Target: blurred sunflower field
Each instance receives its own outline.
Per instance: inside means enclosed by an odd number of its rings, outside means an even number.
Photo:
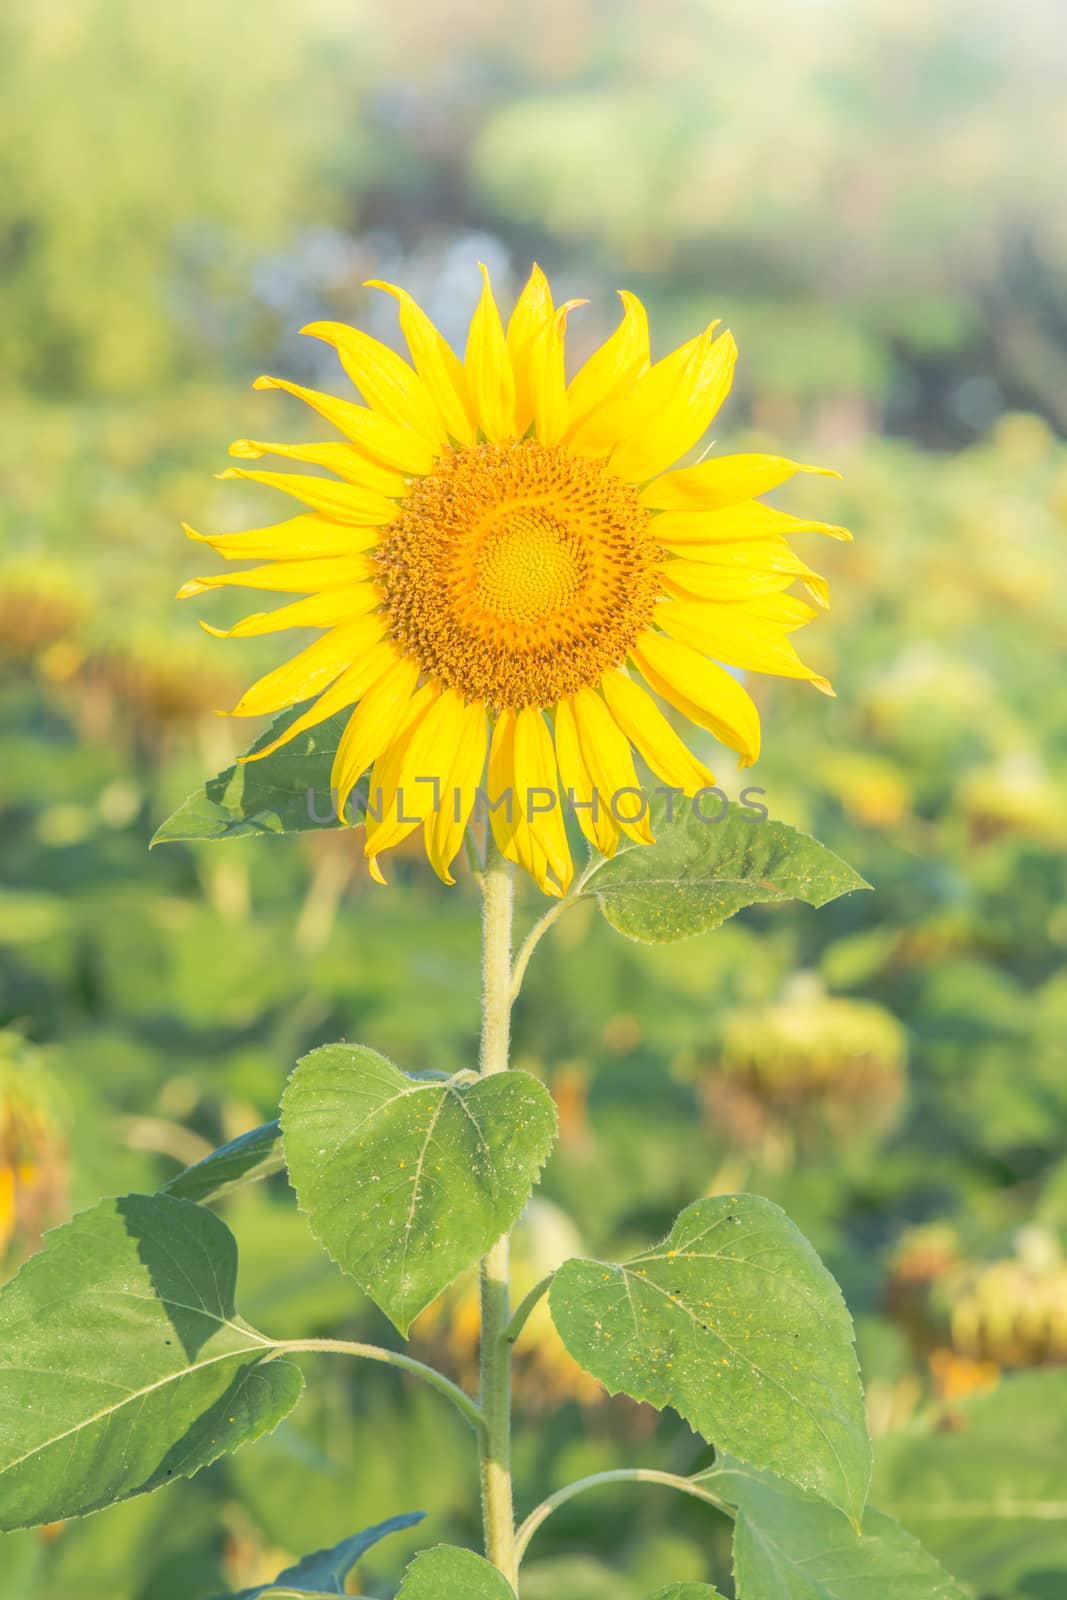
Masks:
[[[744,1187],[781,1203],[831,1266],[855,1315],[876,1455],[875,1496],[981,1600],[1062,1600],[1067,1588],[1067,899],[1067,224],[1057,152],[1067,143],[1067,38],[1054,0],[783,0],[614,0],[319,0],[142,7],[129,0],[11,0],[0,23],[0,864],[0,1277],[10,1277],[51,1226],[104,1195],[155,1189],[220,1143],[270,1119],[294,1060],[332,1038],[369,1039],[403,1066],[460,1070],[476,1053],[478,926],[471,883],[444,891],[414,850],[400,853],[388,891],[369,881],[357,834],[314,828],[297,839],[147,849],[161,819],[248,742],[222,718],[270,650],[209,640],[172,597],[191,567],[181,521],[215,531],[277,519],[265,491],[215,480],[235,436],[286,437],[287,401],[249,390],[262,370],[316,383],[322,359],[293,330],[321,316],[351,319],[395,343],[395,318],[364,280],[400,281],[461,341],[484,259],[507,297],[538,259],[565,293],[596,290],[571,332],[589,350],[615,324],[615,287],[640,292],[666,342],[711,314],[729,321],[742,355],[721,444],[833,462],[843,481],[798,484],[789,508],[851,527],[856,543],[801,548],[831,581],[834,608],[809,652],[838,689],[831,703],[797,682],[760,681],[767,751],[742,780],[720,750],[704,750],[730,795],[757,784],[772,815],[824,838],[876,888],[824,908],[751,908],[710,938],[638,951],[579,906],[537,953],[516,1018],[516,1061],[551,1087],[562,1139],[515,1239],[519,1294],[573,1253],[625,1250],[665,1231],[684,1202]],[[459,1422],[399,1374],[323,1368],[300,1407],[274,1434],[192,1479],[86,1519],[0,1538],[0,1600],[195,1600],[266,1581],[295,1555],[402,1510],[426,1510],[438,1539],[474,1543],[477,1482]],[[523,1580],[528,1600],[640,1600],[663,1570],[731,1592],[728,1527],[708,1508],[607,1490],[555,1517]],[[634,1461],[691,1470],[702,1447],[677,1418],[607,1395],[569,1359],[542,1305],[517,1348],[518,1468],[534,1490]],[[274,1334],[390,1338],[384,1318],[323,1258],[280,1175],[222,1202],[241,1249],[245,1314]],[[463,1380],[476,1362],[476,1285],[465,1279],[415,1324],[415,1348]],[[416,1533],[372,1551],[355,1573],[361,1595],[392,1596]]]

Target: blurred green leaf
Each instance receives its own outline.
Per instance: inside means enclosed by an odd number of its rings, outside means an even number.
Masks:
[[[238,761],[196,789],[157,830],[150,844],[239,838],[257,835],[341,828],[330,780],[333,759],[350,712],[341,711],[321,724],[296,736],[289,744],[259,761]],[[270,744],[308,708],[304,704],[282,714],[253,744],[246,754],[253,755]],[[365,781],[354,791],[348,815],[356,815],[367,791]]]
[[[156,1195],[106,1201],[48,1235],[44,1247],[0,1293],[0,1410],[6,1419],[0,1469],[0,1529],[9,1529],[77,1516],[191,1473],[274,1427],[296,1402],[303,1384],[299,1369],[285,1360],[263,1360],[271,1346],[235,1313],[236,1248],[227,1227],[213,1214],[186,1201]]]
[[[926,1543],[952,1571],[990,1597],[1013,1599],[1019,1591],[1045,1594],[1042,1583],[1059,1583],[1046,1593],[1062,1593],[1067,1551],[1067,1371],[1053,1370],[1009,1376],[991,1393],[972,1396],[946,1407],[923,1427],[914,1426],[881,1440],[875,1458],[875,1484],[878,1500]]]
[[[656,1592],[649,1600],[722,1600],[719,1591],[711,1586],[701,1583],[682,1583],[675,1584]]]
[[[734,1541],[734,1569],[738,1600],[881,1600],[965,1600],[964,1591],[917,1542],[891,1518],[869,1506],[863,1516],[862,1534],[857,1532],[841,1514],[822,1502],[775,1478],[728,1459],[697,1479],[737,1508]]]
[[[285,1164],[280,1122],[276,1119],[230,1141],[215,1150],[198,1162],[178,1173],[165,1185],[164,1192],[177,1197],[199,1202],[217,1199],[248,1183],[264,1178],[283,1169]]]
[[[596,868],[587,882],[609,923],[628,938],[649,943],[674,942],[714,928],[746,906],[799,899],[816,908],[844,894],[871,886],[823,844],[781,822],[755,819],[745,808],[732,803],[721,823],[700,820],[691,803],[675,795],[671,814],[669,800],[661,797],[651,803],[651,821],[657,842],[649,847],[624,840],[615,856]]]
[[[799,1230],[778,1207],[756,1196],[706,1198],[686,1208],[661,1246],[615,1267],[576,1259],[562,1265],[553,1282],[549,1298],[554,1322],[571,1355],[610,1390],[677,1411],[710,1442],[775,1471],[835,1504],[859,1522],[870,1477],[870,1450],[850,1319],[837,1285]]]
[[[282,1124],[291,1179],[314,1231],[334,1260],[356,1279],[405,1336],[414,1317],[515,1223],[555,1139],[557,1114],[547,1089],[527,1073],[511,1072],[472,1082],[412,1079],[369,1048],[337,1044],[314,1051],[297,1066],[283,1097]]]

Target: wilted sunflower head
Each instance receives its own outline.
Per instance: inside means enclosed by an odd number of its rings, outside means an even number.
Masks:
[[[258,758],[338,712],[352,708],[331,777],[341,808],[369,769],[366,853],[378,878],[377,858],[422,825],[430,862],[446,882],[476,805],[483,805],[499,848],[551,894],[565,893],[573,873],[560,788],[592,845],[610,856],[622,835],[651,843],[647,819],[622,792],[638,790],[634,750],[664,783],[689,795],[714,781],[662,711],[659,700],[753,763],[759,751],[759,714],[731,668],[805,679],[829,692],[829,684],[801,662],[788,636],[816,614],[812,604],[786,592],[798,581],[818,606],[826,603],[826,584],[794,554],[784,536],[811,529],[846,538],[844,530],[786,515],[757,498],[807,467],[768,455],[715,456],[683,470],[667,470],[703,436],[730,388],[737,347],[715,324],[653,364],[644,307],[624,291],[621,325],[568,381],[563,340],[573,301],[556,309],[544,274],[535,266],[505,330],[486,274],[462,363],[408,293],[389,284],[373,284],[395,296],[412,361],[346,324],[317,323],[304,330],[334,346],[362,405],[267,376],[256,383],[300,397],[340,432],[344,441],[296,446],[240,439],[230,454],[253,459],[269,453],[328,470],[333,477],[229,469],[294,495],[309,510],[279,525],[215,538],[187,532],[225,556],[264,563],[236,573],[194,579],[182,596],[229,584],[305,597],[226,629],[229,638],[311,626],[322,636],[251,687],[232,714],[255,716],[313,702]]]

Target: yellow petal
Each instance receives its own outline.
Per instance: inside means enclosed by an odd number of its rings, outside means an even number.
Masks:
[[[708,637],[718,643],[724,638],[744,642],[749,629],[771,628],[786,634],[810,622],[818,614],[808,603],[795,596],[779,593],[771,593],[728,602],[700,599],[690,599],[660,604],[656,613],[656,624],[672,632],[675,625],[691,633],[702,627]],[[717,652],[707,643],[697,644],[694,637],[688,641],[712,654]]]
[[[339,626],[314,641],[296,656],[259,680],[244,694],[230,715],[236,716],[255,716],[277,712],[323,691],[348,667],[379,641],[387,626],[386,619],[375,612],[350,624]]]
[[[654,843],[649,824],[647,802],[638,816],[638,794],[622,794],[624,790],[640,791],[629,743],[603,700],[591,689],[583,688],[572,699],[582,756],[602,805],[606,806],[623,832],[637,843]]]
[[[566,303],[534,337],[531,343],[527,367],[527,374],[532,398],[535,435],[545,445],[555,444],[563,437],[568,425],[568,410],[564,344],[567,319],[571,310],[589,302],[580,300],[573,300]]]
[[[497,715],[492,732],[487,772],[487,785],[489,805],[489,819],[496,844],[503,854],[512,860],[516,859],[512,852],[514,836],[521,823],[521,810],[516,804],[514,792],[514,740],[515,712],[509,708],[503,708]]]
[[[419,674],[418,666],[410,657],[398,654],[396,645],[384,640],[380,648],[391,647],[392,662],[361,698],[359,704],[347,724],[335,755],[331,775],[331,788],[336,794],[339,814],[343,815],[353,789],[364,773],[388,747],[404,727],[415,692]]]
[[[377,851],[371,848],[371,837],[391,820],[398,820],[403,808],[398,805],[397,790],[402,786],[404,767],[419,724],[439,698],[439,686],[433,683],[425,683],[407,703],[398,731],[376,760],[371,774],[366,823],[367,842],[364,850],[370,864],[371,875],[383,885],[385,880],[376,861]],[[408,828],[408,832],[418,825],[415,821]]]
[[[743,602],[743,609],[750,616],[779,626],[787,633],[811,622],[817,616],[817,611],[799,596],[778,592],[754,597]]]
[[[549,281],[537,262],[532,265],[530,276],[518,298],[507,327],[506,340],[509,353],[513,360],[527,343],[554,315],[554,304]]]
[[[666,784],[692,797],[700,788],[713,786],[715,780],[708,768],[693,755],[648,694],[624,672],[610,671],[603,675],[602,686],[607,705],[626,738],[636,747],[647,764]]]
[[[530,875],[538,885],[542,892],[555,898],[563,898],[564,890],[557,882],[546,855],[532,829],[525,825],[516,833],[512,847],[512,852],[507,859],[513,859],[520,869]]]
[[[497,847],[505,857],[530,874],[545,893],[559,898],[563,892],[551,873],[546,853],[525,821],[515,773],[515,740],[516,714],[508,707],[498,714],[491,741],[488,768],[489,822]]]
[[[729,331],[713,339],[713,326],[654,366],[636,385],[627,403],[627,428],[609,458],[609,467],[626,481],[638,483],[659,473],[687,452],[704,434],[729,391],[738,351]]]
[[[230,446],[229,454],[240,459],[260,459],[265,453],[325,468],[357,486],[390,499],[404,498],[409,491],[409,481],[397,472],[374,462],[345,443],[329,442],[318,444],[294,445],[245,439],[239,439]]]
[[[370,583],[363,583],[354,586],[330,589],[271,611],[252,614],[227,629],[220,629],[201,620],[200,627],[214,638],[239,638],[269,634],[293,628],[326,628],[363,615],[380,604],[383,597],[377,586]]]
[[[668,563],[664,569],[665,581],[685,589],[691,594],[712,599],[720,597],[718,590],[723,575],[737,570],[788,575],[791,581],[799,578],[818,605],[828,607],[828,585],[826,580],[805,564],[783,538],[773,537],[764,540],[745,539],[679,547],[681,559]]]
[[[568,443],[580,454],[607,454],[619,438],[623,415],[615,405],[650,367],[648,319],[645,309],[637,296],[627,291],[619,291],[623,306],[623,316],[618,328],[604,344],[591,355],[575,376],[567,390],[571,423]]]
[[[800,472],[839,478],[840,474],[830,469],[801,464],[787,459],[761,454],[740,454],[708,459],[695,466],[668,473],[646,486],[638,497],[646,507],[668,511],[699,510],[709,511],[752,499],[769,491]]]
[[[506,344],[514,376],[516,397],[515,404],[515,423],[517,436],[523,435],[534,417],[534,402],[529,370],[532,341],[554,314],[553,300],[548,280],[536,262],[525,286],[519,297],[507,327]]]
[[[440,809],[424,824],[427,853],[435,872],[447,884],[454,883],[450,867],[461,847],[483,774],[488,743],[487,713],[483,702],[474,702],[462,708],[450,765],[444,782]]]
[[[304,327],[301,332],[330,344],[336,351],[344,369],[369,406],[402,427],[410,429],[432,446],[442,449],[448,440],[429,390],[423,380],[400,355],[360,329],[338,322],[315,322]]]
[[[461,362],[429,317],[408,292],[397,286],[380,280],[369,280],[365,287],[377,287],[398,300],[400,326],[408,345],[413,365],[429,391],[445,432],[461,445],[474,444],[476,432],[467,397],[466,376]]]
[[[365,853],[372,862],[383,852],[396,846],[422,823],[432,816],[443,799],[444,781],[450,756],[455,749],[463,707],[462,698],[455,689],[438,692],[407,736],[398,741],[399,761],[391,762],[389,751],[382,762],[376,763],[371,782],[371,799],[376,803],[379,780],[382,788],[382,815],[380,821],[368,815]]]
[[[398,648],[392,640],[384,640],[375,646],[360,660],[344,671],[335,683],[318,698],[310,709],[294,721],[284,733],[259,751],[240,757],[239,761],[245,764],[260,760],[286,745],[299,734],[322,723],[339,711],[361,699],[367,692],[398,659]]]
[[[233,468],[229,468],[216,476],[222,480],[238,478],[260,483],[280,490],[291,495],[336,521],[377,526],[386,524],[395,518],[397,511],[395,503],[380,495],[343,483],[309,474],[289,474]]]
[[[275,592],[308,593],[335,587],[350,586],[373,576],[375,569],[365,554],[356,553],[350,555],[275,562],[234,572],[208,575],[188,580],[178,592],[178,598],[188,598],[212,589],[234,586]]]
[[[477,420],[486,438],[492,443],[502,443],[515,436],[515,383],[499,313],[493,294],[487,268],[482,263],[483,289],[470,326],[465,357],[465,365],[470,395]]]
[[[560,700],[555,709],[555,746],[560,775],[568,805],[572,807],[580,828],[586,838],[603,856],[610,857],[615,853],[621,832],[593,784],[582,756],[573,709],[568,700]]]
[[[657,513],[652,524],[657,541],[669,547],[735,542],[751,539],[759,540],[813,531],[840,540],[851,541],[852,536],[846,529],[819,521],[793,516],[754,499],[715,510],[680,510]]]
[[[789,587],[800,574],[809,571],[786,547],[786,557],[793,559],[791,568],[784,563],[761,566],[738,561],[719,564],[685,560],[671,561],[663,567],[662,581],[666,591],[683,599],[697,598],[729,603],[776,593]],[[809,588],[825,608],[828,588],[825,580],[809,572]],[[759,545],[753,541],[736,547],[719,545],[719,549],[748,549]]]
[[[514,739],[514,769],[517,806],[533,837],[546,855],[550,869],[565,891],[574,873],[559,794],[559,780],[553,744],[543,713],[536,707],[524,707],[516,717]]]
[[[734,606],[716,606],[707,602],[670,602],[656,607],[656,622],[672,637],[707,655],[734,667],[775,675],[809,680],[824,693],[832,693],[829,683],[801,662],[781,623],[758,616],[744,602]]]
[[[377,542],[377,529],[333,522],[315,513],[305,513],[271,526],[212,537],[198,533],[187,524],[182,525],[187,536],[195,542],[205,544],[227,560],[295,560],[352,555]]]
[[[760,748],[760,727],[758,711],[749,694],[730,673],[686,645],[649,630],[643,633],[630,654],[653,691],[696,724],[707,729],[722,743],[739,752],[744,766],[752,765],[758,757]]]
[[[344,434],[355,448],[387,466],[414,477],[432,471],[438,450],[417,433],[371,408],[271,376],[260,376],[252,386],[258,390],[281,390],[302,400]]]

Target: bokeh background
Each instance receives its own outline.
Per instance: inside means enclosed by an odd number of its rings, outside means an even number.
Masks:
[[[50,1224],[104,1193],[153,1188],[218,1142],[269,1118],[296,1056],[336,1036],[367,1040],[410,1068],[470,1066],[477,1036],[476,901],[469,882],[445,892],[412,854],[387,893],[367,882],[355,835],[146,851],[153,828],[241,737],[212,714],[258,673],[257,645],[209,642],[172,594],[198,563],[178,523],[223,531],[288,515],[248,486],[214,481],[234,437],[298,437],[294,405],[249,389],[259,371],[336,381],[296,329],[321,315],[354,319],[392,341],[396,316],[364,279],[402,281],[461,345],[485,259],[505,300],[537,258],[563,296],[590,296],[571,333],[587,349],[615,323],[617,286],[645,296],[661,354],[712,314],[729,320],[741,349],[738,388],[717,428],[721,444],[834,462],[846,476],[791,488],[788,505],[855,528],[855,545],[809,548],[835,600],[807,653],[837,684],[834,703],[790,682],[759,684],[768,748],[754,774],[774,815],[816,831],[877,887],[825,910],[752,910],[707,939],[645,951],[575,910],[537,955],[517,1018],[518,1056],[557,1096],[563,1140],[519,1235],[520,1276],[532,1282],[564,1255],[649,1242],[692,1197],[746,1185],[784,1204],[837,1272],[856,1316],[879,1460],[876,1493],[981,1597],[1060,1600],[1067,1589],[1067,1441],[1049,1370],[1067,1360],[1067,681],[1063,657],[1067,520],[1067,35],[1056,0],[420,0],[9,1],[0,24],[0,863],[0,1272],[12,1272]],[[473,1452],[446,1407],[389,1375],[322,1364],[299,1411],[275,1435],[192,1481],[82,1522],[0,1540],[1,1600],[192,1600],[273,1576],[287,1558],[400,1510],[427,1509],[432,1540],[475,1541]],[[635,1600],[670,1577],[729,1581],[727,1533],[710,1512],[628,1490],[577,1503],[544,1532],[523,1593],[531,1600]],[[634,1460],[687,1469],[700,1446],[677,1421],[602,1395],[568,1364],[542,1315],[522,1347],[518,1463],[525,1503],[572,1476]],[[244,1314],[271,1332],[390,1336],[383,1320],[327,1265],[277,1179],[226,1206],[241,1245]],[[418,1347],[465,1377],[475,1358],[470,1284],[419,1323]],[[407,1547],[397,1540],[359,1569],[360,1593],[391,1596]]]

